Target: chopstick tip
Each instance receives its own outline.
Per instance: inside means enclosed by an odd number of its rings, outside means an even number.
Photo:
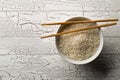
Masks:
[[[116,19],[113,20],[118,21],[120,20],[116,18]]]
[[[41,24],[41,26],[48,26],[50,24]]]
[[[41,24],[41,26],[44,26],[44,24]]]
[[[44,37],[41,37],[42,40]]]

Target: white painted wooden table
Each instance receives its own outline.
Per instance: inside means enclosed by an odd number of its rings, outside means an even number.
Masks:
[[[120,20],[120,1],[118,0],[0,0],[0,80],[120,80],[120,28],[119,21],[117,26],[105,28],[103,29],[102,30],[104,34],[104,47],[102,52],[100,56],[94,61],[93,62],[86,65],[82,65],[80,66],[71,64],[65,61],[59,56],[55,46],[54,38],[42,39],[41,41],[40,36],[55,33],[58,28],[57,26],[51,27],[43,27],[39,25],[40,23],[49,22],[64,21],[72,17],[81,16],[87,17],[93,19],[119,18]],[[29,22],[33,22],[34,24],[29,23]],[[24,24],[22,23],[27,23],[28,24]]]

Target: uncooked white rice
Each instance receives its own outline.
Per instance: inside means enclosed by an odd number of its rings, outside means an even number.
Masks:
[[[99,34],[99,29],[90,29],[92,30],[88,30],[76,32],[68,34],[66,34],[59,36],[58,41],[58,47],[59,51],[68,57],[75,60],[84,60],[89,58],[96,52],[98,48],[100,43]],[[91,26],[95,25],[97,24],[91,23],[85,23],[83,24],[73,24],[65,27],[60,31],[63,32],[71,30],[74,30],[80,28]]]

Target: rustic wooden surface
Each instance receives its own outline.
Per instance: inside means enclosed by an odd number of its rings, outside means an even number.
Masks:
[[[120,20],[120,4],[119,6],[120,1],[118,0],[0,0],[0,80],[120,80],[120,27],[119,23],[115,26],[102,29],[104,36],[104,47],[102,52],[100,56],[94,61],[86,65],[74,65],[69,63],[65,61],[59,56],[55,46],[54,39],[55,38],[42,39],[41,41],[40,37],[41,35],[45,35],[53,33],[55,33],[58,28],[58,27],[43,27],[38,24],[46,22],[64,21],[72,17],[79,16],[84,16],[93,19],[115,18],[119,18]],[[35,23],[33,24],[29,23],[31,22]]]

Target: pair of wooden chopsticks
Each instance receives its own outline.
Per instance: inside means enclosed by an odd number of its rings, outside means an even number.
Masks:
[[[76,32],[86,30],[98,28],[112,26],[110,25],[115,25],[118,23],[114,22],[111,21],[118,21],[118,19],[106,19],[102,20],[94,20],[80,21],[75,21],[61,22],[52,23],[40,24],[43,26],[53,25],[66,24],[73,24],[82,23],[86,23],[99,22],[113,22],[111,23],[103,24],[95,26],[93,26],[82,28],[76,30],[72,30],[64,32],[56,33],[58,34],[53,34],[45,36],[42,36],[41,39],[44,38],[52,37],[55,36],[59,36],[65,34]]]

